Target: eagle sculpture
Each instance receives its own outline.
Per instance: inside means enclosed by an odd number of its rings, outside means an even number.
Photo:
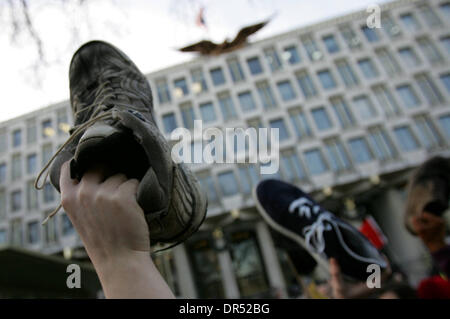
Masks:
[[[263,22],[245,27],[240,30],[236,36],[231,42],[226,39],[222,44],[217,44],[211,41],[207,40],[203,40],[194,44],[179,49],[179,51],[184,52],[197,52],[203,55],[219,55],[223,53],[231,52],[244,46],[247,42],[247,38],[254,33],[255,33],[269,23],[270,19]]]

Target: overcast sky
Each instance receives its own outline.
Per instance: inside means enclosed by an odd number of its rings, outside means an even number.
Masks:
[[[78,1],[65,1],[68,5],[63,6],[61,0],[30,0],[30,9],[37,31],[43,39],[47,65],[33,71],[37,59],[36,46],[27,34],[22,34],[12,46],[10,39],[11,33],[8,11],[4,6],[7,1],[0,1],[0,17],[3,23],[0,27],[0,89],[2,104],[0,115],[0,122],[15,117],[53,103],[69,99],[68,67],[72,54],[81,44],[92,39],[99,39],[108,41],[120,48],[146,73],[194,58],[192,54],[180,53],[174,49],[204,38],[220,42],[226,37],[232,38],[242,26],[258,22],[276,13],[272,22],[250,40],[253,41],[349,12],[367,8],[369,4],[387,2],[383,0],[192,0],[89,0],[82,6],[71,4]],[[200,5],[205,7],[204,16],[208,29],[196,27],[195,20]],[[78,34],[73,33],[73,26],[78,26]]]

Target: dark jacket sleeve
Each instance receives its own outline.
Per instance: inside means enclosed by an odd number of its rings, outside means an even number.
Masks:
[[[432,254],[433,258],[435,261],[439,270],[443,272],[447,277],[450,277],[450,245],[448,245],[438,251],[437,251]]]

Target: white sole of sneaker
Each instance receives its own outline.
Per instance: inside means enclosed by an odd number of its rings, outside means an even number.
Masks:
[[[252,191],[254,200],[257,208],[263,218],[271,228],[299,244],[302,247],[309,252],[310,255],[315,259],[318,264],[318,266],[322,268],[328,275],[330,274],[329,265],[327,261],[317,253],[312,251],[306,244],[305,240],[300,236],[293,232],[283,227],[272,220],[272,219],[267,213],[260,203],[256,195],[256,186]]]

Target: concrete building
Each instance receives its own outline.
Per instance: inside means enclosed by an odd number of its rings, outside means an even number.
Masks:
[[[430,271],[431,261],[420,241],[408,234],[404,228],[402,218],[408,173],[431,155],[450,156],[450,2],[441,0],[420,1],[400,0],[381,5],[381,29],[367,28],[368,12],[360,11],[255,42],[239,50],[216,57],[201,57],[147,75],[153,90],[158,124],[168,137],[177,126],[192,129],[195,118],[203,120],[203,127],[276,127],[280,133],[280,171],[274,177],[290,181],[310,192],[329,209],[358,226],[363,212],[373,215],[390,240],[386,253],[409,277],[414,285]],[[285,253],[274,241],[272,233],[257,214],[251,194],[252,187],[262,178],[257,164],[194,164],[193,168],[209,197],[208,218],[198,233],[183,244],[156,257],[156,263],[177,295],[185,297],[222,298],[286,296],[294,278]],[[36,174],[68,136],[67,131],[72,122],[69,103],[65,101],[0,124],[0,243],[18,246],[48,254],[58,254],[77,259],[86,259],[79,239],[65,214],[60,213],[42,228],[40,222],[58,203],[59,198],[49,183],[39,194],[32,187]]]

